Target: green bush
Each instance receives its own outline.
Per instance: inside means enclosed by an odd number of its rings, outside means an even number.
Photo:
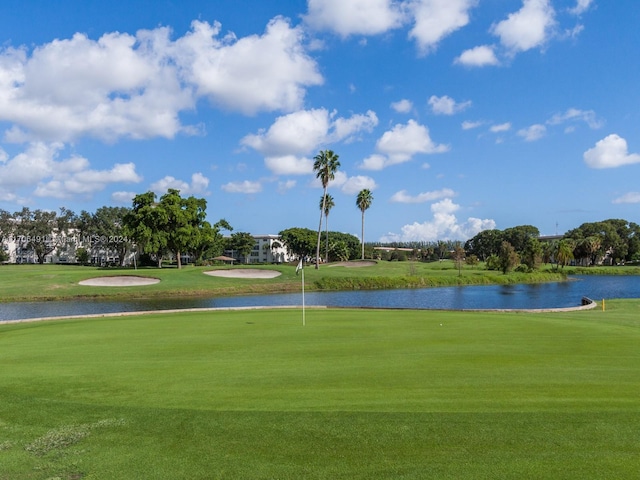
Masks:
[[[487,270],[493,270],[491,271],[499,270],[501,269],[500,260],[500,258],[496,255],[492,255],[486,259],[486,266]]]

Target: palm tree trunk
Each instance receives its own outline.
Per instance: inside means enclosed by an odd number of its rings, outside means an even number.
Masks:
[[[328,229],[328,216],[329,215],[325,214],[325,223],[326,243],[326,255],[325,260],[327,263],[329,258],[328,253],[329,246]]]
[[[319,269],[319,265],[320,247],[321,238],[322,218],[324,213],[326,197],[327,190],[325,186],[322,207],[320,211],[320,219],[318,232],[317,243],[315,269]]]
[[[365,258],[364,249],[364,208],[362,211],[362,231],[361,235],[362,249],[362,260],[366,259]]]

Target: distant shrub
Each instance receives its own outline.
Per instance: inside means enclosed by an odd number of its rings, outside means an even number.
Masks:
[[[91,257],[89,252],[87,249],[83,248],[78,248],[76,251],[76,259],[78,263],[85,265],[89,263]]]
[[[501,270],[500,259],[497,255],[492,255],[486,259],[486,268],[489,270]]]

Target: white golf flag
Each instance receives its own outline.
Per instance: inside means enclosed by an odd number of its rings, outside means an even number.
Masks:
[[[296,268],[296,275],[297,275],[299,271],[303,269],[303,262],[302,258],[301,258]]]

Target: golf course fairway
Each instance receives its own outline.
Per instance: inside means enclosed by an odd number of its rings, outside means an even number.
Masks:
[[[47,479],[492,479],[504,478],[601,479],[639,478],[640,462],[640,300],[611,300],[604,310],[554,313],[511,313],[349,309],[307,309],[306,326],[302,326],[300,309],[281,309],[163,313],[120,317],[0,324],[0,480]]]

